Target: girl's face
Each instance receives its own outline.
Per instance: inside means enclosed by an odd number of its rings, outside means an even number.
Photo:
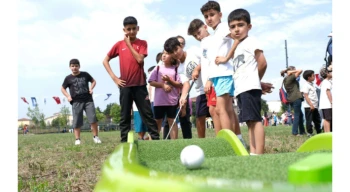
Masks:
[[[169,52],[164,51],[162,56],[162,60],[164,63],[171,64],[171,62],[172,56],[171,58],[170,54],[167,53]]]

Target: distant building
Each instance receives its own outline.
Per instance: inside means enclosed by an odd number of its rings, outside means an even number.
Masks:
[[[22,129],[24,125],[27,124],[29,126],[33,124],[33,123],[31,119],[24,118],[20,118],[22,119],[18,119],[18,127],[22,127]]]
[[[53,116],[52,116],[45,118],[45,121],[46,125],[51,125],[52,121],[61,115],[59,114],[61,113],[54,113]],[[73,116],[72,115],[68,115],[68,125],[72,125],[73,120]]]

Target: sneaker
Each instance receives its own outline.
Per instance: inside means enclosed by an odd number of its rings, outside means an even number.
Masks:
[[[94,142],[95,143],[101,143],[101,141],[98,136],[96,136],[93,138]]]
[[[75,145],[80,145],[80,140],[75,140]]]

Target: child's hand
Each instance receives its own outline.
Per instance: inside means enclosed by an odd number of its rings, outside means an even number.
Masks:
[[[179,101],[179,105],[184,107],[183,104],[184,106],[187,102],[187,101],[186,97],[181,97]]]
[[[68,102],[71,102],[72,100],[71,96],[67,97]]]
[[[122,80],[117,77],[113,78],[113,80],[117,85],[119,87],[124,87],[126,82],[127,81]]]
[[[204,86],[204,91],[205,93],[209,93],[209,92],[212,87],[213,82],[212,84],[212,82],[208,80],[206,83],[205,88]]]
[[[197,70],[195,69],[192,73],[192,78],[193,80],[197,80],[199,76],[199,70]]]
[[[132,44],[130,42],[130,37],[126,34],[124,34],[124,40],[127,45],[128,45]]]
[[[163,88],[165,92],[170,92],[172,88],[172,87],[166,84],[163,84]]]
[[[89,93],[92,95],[93,94],[93,90],[91,89],[89,89]]]
[[[229,59],[225,57],[219,56],[217,56],[215,60],[215,62],[217,65],[225,63],[227,63]]]
[[[168,75],[163,75],[162,78],[163,81],[170,81],[170,79]]]
[[[272,90],[270,89],[274,89],[273,85],[271,83],[267,83],[261,82],[262,94],[266,95],[264,94],[268,93],[272,93]]]

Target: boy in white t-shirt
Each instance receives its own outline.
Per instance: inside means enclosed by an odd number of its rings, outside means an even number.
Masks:
[[[327,70],[326,68],[322,68],[320,72],[321,77],[324,78],[324,79],[321,84],[320,103],[320,108],[322,111],[324,130],[324,132],[332,132],[332,100],[333,102],[332,96],[332,92],[331,94],[332,88],[332,70]]]
[[[301,91],[303,93],[305,100],[304,107],[306,123],[307,133],[309,137],[313,135],[312,122],[314,123],[316,133],[318,134],[321,133],[321,120],[320,115],[318,109],[318,104],[319,100],[317,94],[317,89],[314,83],[313,83],[315,79],[315,75],[313,70],[305,70],[303,73],[303,77],[306,81]]]
[[[209,48],[211,50],[207,52],[207,56],[209,60],[214,65],[210,65],[210,71],[209,78],[205,86],[205,92],[209,92],[213,84],[216,95],[216,111],[220,119],[220,123],[222,128],[227,128],[231,130],[237,134],[240,130],[238,122],[237,117],[233,109],[232,100],[233,95],[234,97],[234,82],[232,76],[232,64],[229,62],[222,63],[217,65],[214,64],[217,56],[225,57],[228,53],[232,45],[232,39],[229,35],[230,33],[228,28],[226,24],[221,23],[221,19],[222,15],[219,3],[213,1],[209,1],[203,5],[200,10],[204,17],[206,24],[214,30],[214,34],[211,35],[210,44]]]
[[[238,114],[240,122],[246,122],[248,126],[250,142],[250,155],[264,154],[265,138],[264,129],[261,120],[261,99],[262,93],[261,82],[267,67],[267,63],[262,49],[256,40],[248,36],[248,33],[252,26],[249,12],[243,9],[236,9],[229,14],[228,19],[228,23],[232,37],[235,41],[237,46],[234,51],[233,66],[233,76],[235,84],[235,95],[238,100]]]
[[[178,69],[178,72],[180,76],[181,80],[183,84],[181,96],[179,102],[180,106],[186,105],[189,91],[190,91],[190,84],[189,82],[192,78],[192,74],[195,69],[196,68],[200,67],[201,59],[200,49],[195,47],[191,48],[184,52],[180,43],[176,37],[168,38],[164,44],[164,50],[168,52],[173,58],[179,60],[180,62]],[[196,96],[197,94],[196,103],[196,124],[198,136],[200,138],[205,138],[205,121],[206,117],[210,115],[208,106],[205,104],[207,103],[202,81],[200,73],[197,80],[196,78],[194,85],[193,85],[196,90]],[[184,125],[181,125],[182,130]]]

